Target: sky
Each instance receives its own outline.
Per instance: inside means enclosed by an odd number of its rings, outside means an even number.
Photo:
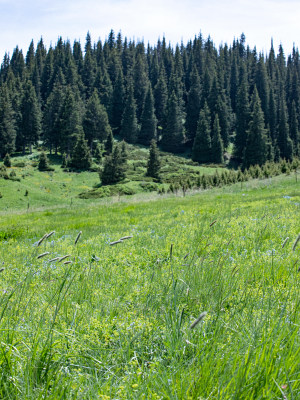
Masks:
[[[252,50],[256,46],[258,52],[269,53],[272,38],[276,52],[280,43],[282,44],[286,55],[291,53],[293,46],[300,47],[300,32],[298,28],[300,19],[300,0],[294,0],[180,0],[33,0],[0,0],[0,61],[2,62],[5,52],[12,53],[17,44],[25,56],[32,38],[35,46],[42,37],[47,50],[51,43],[54,47],[59,36],[73,44],[74,39],[79,40],[84,45],[88,30],[94,42],[106,39],[112,28],[116,34],[120,32],[129,39],[141,40],[152,45],[156,44],[158,39],[163,37],[174,46],[181,41],[185,44],[200,33],[206,39],[209,35],[217,48],[222,43],[230,44],[244,32],[246,38],[246,42]]]

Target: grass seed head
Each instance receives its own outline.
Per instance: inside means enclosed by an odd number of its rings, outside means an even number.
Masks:
[[[190,327],[190,329],[192,329],[196,327],[204,318],[207,314],[207,312],[202,312],[198,318],[194,321]]]
[[[71,264],[73,262],[71,261],[67,261],[62,264]]]
[[[37,246],[41,246],[39,245],[47,238],[48,234],[47,233],[37,242]]]
[[[66,255],[61,257],[60,258],[58,262],[60,262],[69,257],[70,257],[70,255]]]
[[[46,238],[48,238],[52,236],[55,232],[56,231],[51,231],[49,234],[48,233]]]
[[[299,234],[294,243],[293,248],[292,250],[295,251],[297,245],[300,239],[300,234]]]
[[[113,246],[114,245],[119,244],[117,243],[122,243],[122,240],[119,239],[119,240],[109,243],[109,245]]]
[[[119,239],[121,241],[126,240],[134,237],[132,236],[125,236]]]
[[[82,233],[82,231],[80,231],[77,236],[75,240],[75,241],[74,245],[76,245]]]
[[[289,237],[287,237],[284,241],[282,245],[282,248],[284,248],[289,239]]]
[[[49,262],[53,262],[58,260],[62,257],[56,257],[50,260],[49,261]]]
[[[43,253],[37,256],[37,259],[41,258],[51,253],[47,252],[44,252],[46,253]]]

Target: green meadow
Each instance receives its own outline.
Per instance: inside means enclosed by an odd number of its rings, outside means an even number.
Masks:
[[[85,200],[77,197],[78,192],[91,189],[98,182],[96,173],[59,173],[39,173],[29,166],[15,172],[25,176],[19,181],[0,180],[0,272],[0,399],[7,399],[281,399],[300,399],[300,292],[299,271],[300,243],[296,241],[300,232],[300,190],[294,176],[281,176],[265,180],[255,180],[222,188],[190,192],[187,196],[141,192],[129,197],[111,197]],[[52,235],[38,243],[44,235],[54,231]]]

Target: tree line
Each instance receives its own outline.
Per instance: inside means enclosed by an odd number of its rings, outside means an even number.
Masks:
[[[193,160],[202,163],[222,163],[228,148],[239,164],[245,168],[255,164],[262,165],[267,161],[290,160],[300,155],[300,86],[299,82],[300,66],[298,49],[293,48],[292,53],[286,59],[282,46],[275,52],[272,43],[269,53],[265,55],[246,45],[244,33],[230,45],[224,44],[217,49],[210,37],[204,39],[201,34],[186,44],[171,46],[164,37],[154,46],[145,46],[144,42],[135,42],[111,31],[107,39],[93,43],[89,32],[83,49],[80,42],[75,40],[73,45],[60,37],[55,45],[47,50],[41,38],[36,47],[32,41],[25,56],[20,48],[15,48],[11,56],[5,54],[0,70],[0,156],[30,150],[40,139],[50,152],[71,155],[78,141],[85,140],[92,154],[99,150],[98,145],[112,140],[114,135],[130,143],[138,143],[149,146],[152,140],[158,143],[162,150],[177,153],[183,152],[189,149]]]

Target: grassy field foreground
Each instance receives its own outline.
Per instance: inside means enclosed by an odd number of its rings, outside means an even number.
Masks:
[[[88,204],[36,212],[20,212],[1,215],[0,241],[0,399],[298,399],[300,395],[300,305],[299,264],[300,244],[295,242],[299,234],[300,197],[298,184],[291,178],[273,180],[272,186],[256,189],[217,190],[183,198],[173,197],[140,203]],[[191,325],[205,310],[207,315],[191,330]],[[45,233],[54,233],[37,247],[38,241]],[[109,244],[125,236],[133,237],[113,245]],[[81,235],[75,246],[74,241],[81,230]]]

